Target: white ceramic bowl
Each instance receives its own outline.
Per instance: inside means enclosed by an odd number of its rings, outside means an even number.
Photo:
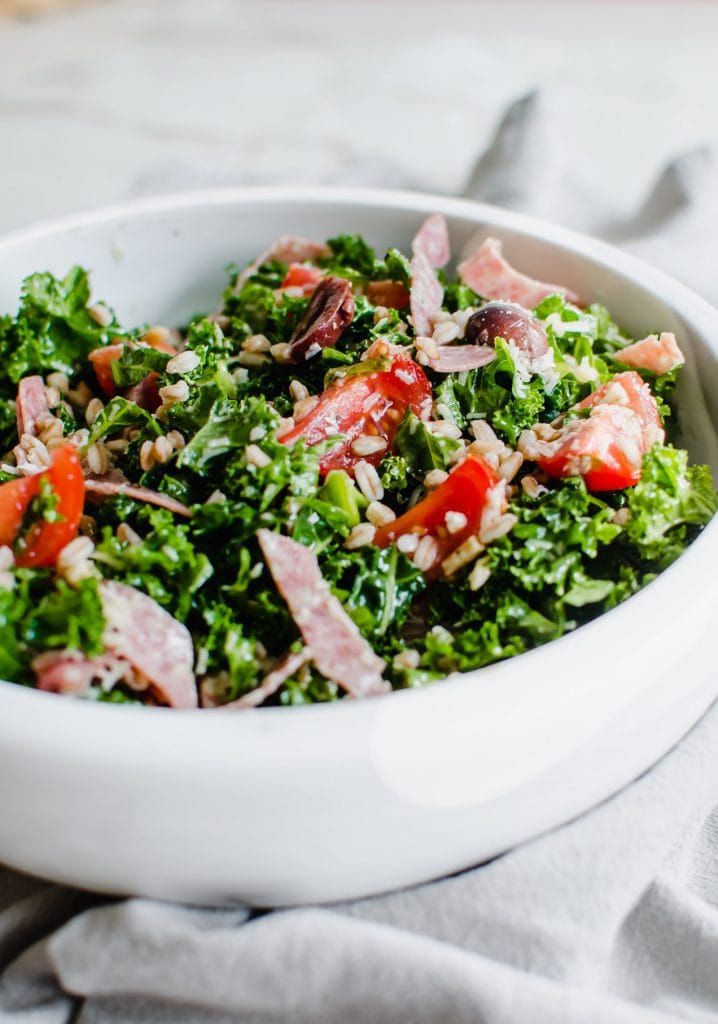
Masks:
[[[102,891],[206,902],[240,899],[260,906],[348,898],[408,885],[476,864],[587,809],[640,774],[684,734],[718,693],[718,675],[704,658],[714,637],[718,597],[718,525],[713,523],[675,565],[626,604],[553,644],[497,665],[426,688],[362,702],[227,714],[97,705],[0,684],[0,859],[28,872]],[[21,277],[40,268],[62,273],[75,261],[92,268],[95,293],[115,306],[122,321],[181,323],[192,313],[214,307],[225,283],[224,265],[249,259],[276,235],[293,231],[322,239],[340,231],[360,231],[381,250],[394,243],[406,249],[423,215],[440,209],[448,217],[454,253],[479,228],[504,239],[507,256],[522,270],[572,286],[585,300],[601,300],[636,337],[654,328],[675,330],[689,358],[679,393],[683,435],[694,459],[718,467],[718,313],[684,287],[608,246],[535,220],[466,201],[406,193],[312,190],[242,189],[153,200],[35,228],[0,240],[0,311],[15,310]]]

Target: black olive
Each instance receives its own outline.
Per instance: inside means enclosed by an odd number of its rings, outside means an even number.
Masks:
[[[514,303],[495,301],[488,303],[471,316],[466,325],[466,340],[469,344],[488,345],[493,346],[497,337],[513,342],[517,348],[533,358],[548,352],[548,340],[542,323],[528,311]]]

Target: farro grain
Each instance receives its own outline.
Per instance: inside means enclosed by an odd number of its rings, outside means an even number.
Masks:
[[[69,378],[64,372],[56,371],[49,374],[46,378],[47,384],[51,387],[57,388],[61,394],[66,394],[69,388]]]
[[[384,489],[378,474],[374,466],[364,460],[360,460],[355,467],[355,481],[364,496],[370,501],[381,501],[384,495]]]
[[[300,381],[295,379],[290,382],[289,389],[289,393],[292,400],[295,403],[303,401],[309,397],[309,392],[306,386]]]
[[[438,487],[448,478],[449,474],[445,471],[437,468],[427,472],[423,479],[423,483],[426,488],[430,490]]]
[[[184,403],[189,397],[189,386],[186,381],[180,380],[170,385],[166,385],[159,389],[159,395],[164,405],[168,406],[177,403]]]
[[[351,452],[355,455],[361,457],[375,454],[385,451],[387,447],[387,442],[385,438],[378,436],[360,435],[351,443]]]
[[[399,551],[405,554],[410,555],[415,552],[419,544],[420,538],[416,533],[407,533],[401,535],[397,540],[396,545]]]
[[[92,398],[89,402],[85,410],[85,419],[88,427],[92,427],[100,414],[104,408],[104,403],[98,398]]]
[[[106,327],[110,325],[113,319],[111,311],[102,303],[98,303],[87,308],[87,312],[92,319],[102,327]]]
[[[148,472],[153,468],[155,461],[154,442],[151,440],[147,440],[141,445],[139,458],[141,467],[144,472]]]
[[[199,366],[200,362],[200,358],[197,353],[190,349],[186,349],[170,359],[167,364],[166,369],[168,373],[182,375],[191,372]]]
[[[299,421],[309,414],[317,405],[319,402],[319,396],[313,395],[300,400],[295,403],[293,409],[293,417],[295,421]]]
[[[491,571],[483,561],[477,562],[469,575],[468,581],[471,591],[477,591],[487,582],[491,575]]]
[[[141,543],[141,538],[137,532],[126,522],[123,522],[118,525],[116,532],[117,538],[122,542],[134,546]]]
[[[467,526],[468,520],[464,513],[451,510],[446,512],[444,519],[445,525],[448,533],[453,535],[462,531]]]
[[[270,352],[272,346],[268,338],[262,334],[256,334],[247,337],[242,343],[242,349],[247,352],[254,353],[266,353]]]
[[[372,543],[376,531],[374,526],[369,523],[360,523],[352,529],[344,544],[345,549],[350,550],[354,550]]]
[[[499,476],[508,481],[511,481],[522,466],[524,458],[520,451],[514,451],[500,461],[499,470]]]
[[[396,514],[390,507],[378,501],[371,501],[366,511],[366,518],[372,525],[378,528],[387,525],[396,519]]]
[[[417,669],[420,663],[420,657],[419,652],[413,649],[407,648],[395,655],[392,661],[393,668],[399,671],[407,669]]]
[[[470,536],[446,558],[442,562],[442,570],[447,577],[451,576],[470,563],[485,549],[476,536]]]
[[[161,464],[166,464],[172,456],[174,450],[171,441],[164,435],[155,439],[154,443],[153,452],[156,461]]]
[[[248,368],[258,368],[270,362],[270,356],[266,354],[243,351],[239,352],[238,361],[241,367]]]
[[[245,456],[248,463],[258,468],[264,468],[271,463],[271,458],[262,448],[255,444],[249,444],[245,450]]]
[[[435,563],[439,555],[439,550],[438,545],[434,537],[430,535],[426,535],[420,540],[413,557],[414,564],[423,571],[431,569]]]

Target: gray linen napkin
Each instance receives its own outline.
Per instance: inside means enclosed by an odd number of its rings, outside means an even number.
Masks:
[[[674,1020],[718,1022],[718,704],[660,763],[624,791],[573,822],[468,872],[416,888],[352,903],[254,914],[244,909],[197,909],[142,900],[112,901],[37,882],[9,871],[0,872],[0,1021],[10,1024],[152,1024],[162,1022],[340,1024],[388,1022],[480,1024],[662,1024]],[[717,302],[718,206],[712,181],[718,171],[718,153],[707,148],[679,157],[664,173],[650,196],[629,223],[621,223],[584,191],[579,168],[551,138],[561,130],[560,119],[543,98],[532,94],[509,109],[491,146],[479,161],[466,188],[469,196],[532,212],[600,234],[653,261]]]

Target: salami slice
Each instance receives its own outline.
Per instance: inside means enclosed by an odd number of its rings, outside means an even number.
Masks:
[[[177,708],[195,708],[199,704],[193,669],[193,645],[189,631],[151,598],[135,588],[113,581],[103,580],[99,586],[106,623],[103,639],[106,652],[126,659],[165,704]]]
[[[239,274],[235,287],[236,292],[240,291],[244,284],[258,269],[263,264],[271,260],[275,260],[288,264],[314,260],[329,256],[331,251],[328,246],[300,236],[283,235],[270,244],[264,252],[253,261]]]
[[[164,508],[173,513],[189,518],[192,514],[191,510],[181,502],[169,496],[145,487],[131,484],[129,481],[89,476],[85,478],[85,489],[87,494],[100,499],[120,495],[125,495],[132,499]]]
[[[35,375],[23,378],[19,383],[16,404],[17,427],[18,437],[22,438],[23,434],[37,435],[37,421],[50,411],[46,395],[45,386],[42,376]]]
[[[218,706],[225,710],[239,710],[256,707],[260,705],[280,689],[283,683],[298,671],[305,664],[312,658],[310,648],[304,647],[298,652],[291,652],[284,656],[277,665],[262,681],[257,687],[234,701]]]
[[[542,282],[532,278],[514,269],[502,255],[502,243],[494,238],[487,238],[476,252],[459,264],[458,270],[461,280],[484,298],[505,300],[515,302],[531,310],[549,295],[558,293],[564,295],[568,301],[578,302],[578,295],[563,286]]]
[[[415,236],[412,243],[412,251],[414,255],[424,255],[433,269],[443,267],[450,259],[450,249],[447,225],[443,214],[435,213],[426,219]]]
[[[438,373],[453,373],[466,371],[485,366],[496,358],[496,352],[492,347],[475,345],[458,345],[456,346],[443,346],[438,349],[438,355],[430,359],[428,365]]]
[[[386,692],[390,686],[381,678],[385,663],[374,652],[335,596],[331,594],[327,583],[322,576],[315,556],[309,548],[289,538],[262,528],[256,535],[277,588],[287,602],[293,618],[312,654],[312,659],[321,673],[341,686],[353,697],[363,697]]]

